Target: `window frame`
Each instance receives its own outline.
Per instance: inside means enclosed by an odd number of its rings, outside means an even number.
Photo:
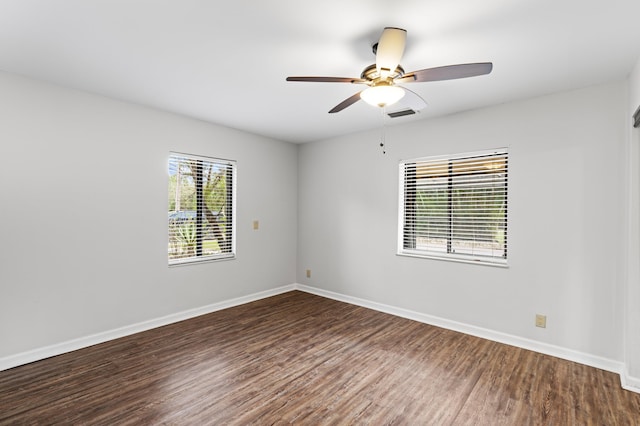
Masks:
[[[198,172],[194,178],[196,206],[194,221],[196,232],[195,254],[187,257],[171,258],[170,253],[167,255],[169,267],[180,266],[225,260],[231,260],[236,258],[236,216],[237,204],[236,200],[237,188],[237,162],[233,160],[170,151],[168,156],[167,167],[168,177],[167,188],[170,184],[170,167],[172,161],[190,160],[199,162],[201,166],[197,168]],[[225,200],[224,204],[225,212],[225,228],[222,232],[229,243],[220,249],[221,253],[209,254],[203,254],[205,240],[203,236],[205,229],[202,224],[206,219],[206,213],[200,207],[204,205],[203,180],[202,170],[205,164],[212,167],[220,167],[225,174]],[[167,227],[168,248],[171,242],[171,223],[168,218]],[[183,210],[187,213],[192,210]],[[227,215],[226,210],[231,210]],[[168,207],[167,211],[171,213]]]
[[[489,150],[438,156],[415,158],[399,161],[398,233],[397,255],[486,265],[502,267],[508,267],[508,189],[509,185],[508,174],[509,155],[507,147]],[[453,171],[452,167],[465,161],[473,163],[482,158],[504,160],[504,164],[502,169],[504,176],[504,197],[503,204],[504,212],[502,252],[501,256],[486,255],[471,253],[456,253],[452,247],[455,241],[454,206],[454,191],[463,185],[459,183],[456,189],[454,178],[460,178]],[[416,247],[418,237],[416,233],[410,234],[407,230],[412,226],[407,224],[411,219],[406,210],[407,203],[415,203],[415,193],[408,189],[412,184],[415,192],[418,178],[414,176],[412,181],[407,179],[406,169],[409,164],[430,167],[441,167],[442,174],[436,174],[425,178],[441,180],[448,201],[442,205],[447,207],[446,225],[446,249],[441,251]],[[468,176],[494,175],[501,175],[497,172],[469,172]],[[414,221],[416,214],[415,207],[412,211]],[[431,187],[435,188],[440,183],[436,182]],[[465,221],[463,226],[469,224]],[[477,178],[480,183],[482,178]],[[431,216],[436,219],[440,217]],[[446,162],[446,172],[444,166]]]

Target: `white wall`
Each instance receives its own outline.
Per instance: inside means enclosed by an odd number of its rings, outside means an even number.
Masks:
[[[293,283],[295,279],[297,200],[297,146],[162,112],[0,73],[0,140],[2,156],[0,180],[0,358],[38,348]],[[167,268],[167,156],[171,150],[238,160],[237,260]],[[260,220],[260,231],[252,231],[253,219]]]
[[[628,160],[628,241],[628,261],[626,290],[625,347],[625,363],[627,378],[630,385],[640,390],[640,128],[632,128],[632,116],[640,104],[640,59],[629,77],[629,106],[627,116],[628,121],[626,127],[629,131]]]
[[[378,131],[302,145],[299,152],[298,282],[326,290],[544,343],[619,362],[623,359],[624,256],[625,204],[624,168],[627,85],[621,82],[537,98],[406,125],[387,128],[387,155],[380,154]],[[398,160],[410,158],[481,150],[500,147],[509,147],[509,269],[396,256],[397,234]],[[547,314],[547,329],[534,327],[535,313]],[[312,269],[312,279],[305,278],[304,269]]]

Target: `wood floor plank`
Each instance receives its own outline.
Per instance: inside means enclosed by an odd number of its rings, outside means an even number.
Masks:
[[[278,424],[341,425],[346,424],[455,425],[640,425],[640,395],[621,389],[618,375],[586,366],[300,292],[294,291],[0,372],[0,425],[43,424],[139,425],[144,424]]]

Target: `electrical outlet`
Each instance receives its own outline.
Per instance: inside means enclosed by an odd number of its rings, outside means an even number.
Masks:
[[[536,327],[545,328],[546,328],[546,317],[545,315],[537,314],[536,315],[535,323]]]
[[[306,276],[307,278],[311,278],[311,271],[312,270],[308,269],[306,271]]]
[[[258,220],[254,220],[253,223],[253,230],[258,230],[259,228],[259,222]]]

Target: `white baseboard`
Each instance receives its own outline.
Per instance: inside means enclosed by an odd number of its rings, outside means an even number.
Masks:
[[[76,350],[148,330],[195,317],[269,297],[297,289],[295,285],[291,284],[241,297],[196,308],[122,327],[44,347],[0,358],[0,371]]]
[[[630,376],[626,368],[624,368],[620,375],[621,379],[621,385],[624,389],[638,393],[640,393],[640,378],[636,377]]]
[[[622,379],[623,363],[613,360],[561,347],[483,328],[413,311],[341,294],[301,284],[296,284],[296,289],[320,296],[356,305],[401,317],[436,326],[490,340],[560,358],[620,374]],[[629,388],[624,388],[631,390],[635,387],[640,390],[638,383],[629,379]]]

